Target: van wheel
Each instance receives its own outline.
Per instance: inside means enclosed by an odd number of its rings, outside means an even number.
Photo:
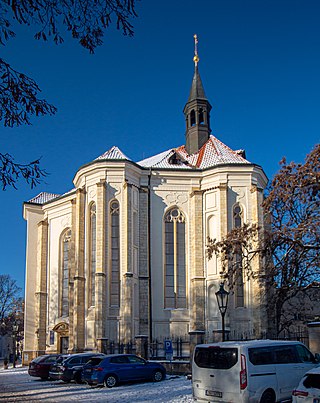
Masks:
[[[275,394],[273,390],[266,390],[263,394],[261,398],[260,403],[274,403],[276,402],[275,398]]]

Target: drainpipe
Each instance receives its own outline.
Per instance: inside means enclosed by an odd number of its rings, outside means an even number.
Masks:
[[[150,166],[149,170],[148,179],[148,211],[147,215],[148,219],[148,225],[147,223],[148,229],[147,243],[148,253],[148,263],[147,261],[148,269],[149,293],[149,343],[152,343],[152,292],[151,271],[151,180],[152,170]]]

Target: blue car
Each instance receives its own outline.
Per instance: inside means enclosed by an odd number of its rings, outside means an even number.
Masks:
[[[132,354],[113,354],[101,358],[95,357],[85,365],[82,371],[82,380],[90,385],[103,385],[109,388],[111,388],[121,383],[142,380],[151,380],[155,382],[163,381],[166,375],[166,371],[163,365],[155,362],[150,362],[142,358]]]

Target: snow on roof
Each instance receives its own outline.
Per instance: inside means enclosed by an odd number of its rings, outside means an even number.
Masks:
[[[203,169],[225,164],[250,164],[250,162],[244,158],[245,154],[244,150],[239,150],[235,151],[231,149],[211,134],[209,139],[201,148],[198,152],[191,155],[188,154],[184,145],[177,148],[170,149],[151,157],[138,162],[137,164],[143,167],[148,168],[187,169]],[[126,160],[131,161],[118,147],[114,146],[94,160]],[[72,190],[62,195],[44,192],[41,193],[27,202],[31,203],[43,204],[59,197],[64,196],[74,191],[75,189]]]
[[[162,168],[180,168],[191,169],[192,167],[181,157],[177,155],[176,149],[171,149],[161,153],[138,162],[138,165],[145,167]]]
[[[117,146],[113,146],[113,147],[100,156],[95,159],[97,160],[104,159],[115,160],[113,159],[123,160],[127,160],[131,161],[131,159],[126,156]]]
[[[184,145],[175,149],[171,149],[138,162],[138,164],[144,167],[162,168],[181,169],[204,169],[223,164],[250,164],[250,162],[243,157],[245,151],[241,150],[235,151],[231,149],[211,134],[208,140],[198,152],[191,155],[188,154]]]
[[[41,204],[43,204],[51,201],[57,198],[65,196],[75,191],[76,189],[74,188],[69,191],[61,195],[62,194],[57,194],[45,192],[42,192],[33,198],[28,201],[28,203]]]
[[[52,200],[56,198],[62,196],[58,194],[49,193],[45,192],[42,192],[36,196],[28,201],[28,203],[43,204]]]

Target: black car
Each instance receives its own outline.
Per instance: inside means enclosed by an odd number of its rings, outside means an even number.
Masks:
[[[46,355],[42,355],[32,360],[29,364],[28,372],[30,376],[39,377],[44,380],[49,378],[49,371],[52,364],[57,362],[62,356],[61,354],[48,354]]]
[[[55,380],[61,380],[65,382],[69,382],[73,380],[77,383],[81,383],[81,372],[83,367],[88,361],[94,357],[105,357],[105,354],[99,353],[87,352],[89,353],[79,353],[70,355],[68,358],[61,363],[52,365],[49,372],[50,379]]]

